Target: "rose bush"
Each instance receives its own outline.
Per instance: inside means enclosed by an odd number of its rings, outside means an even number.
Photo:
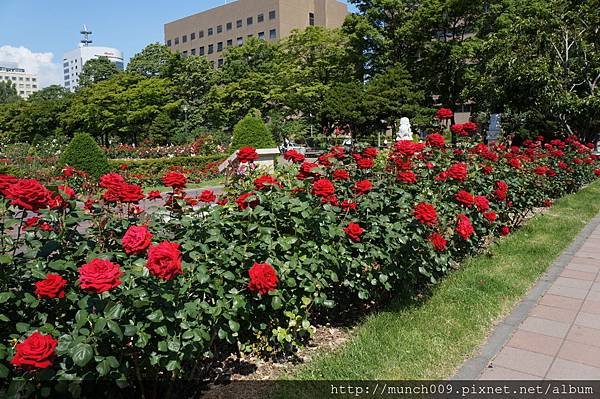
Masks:
[[[101,179],[102,190],[92,194],[48,187],[0,175],[0,222],[3,233],[0,243],[0,395],[40,393],[78,396],[88,393],[81,380],[101,382],[103,391],[124,387],[153,396],[147,381],[195,380],[204,377],[215,361],[235,352],[291,351],[312,336],[314,319],[331,317],[352,306],[380,301],[393,290],[414,291],[439,279],[462,258],[474,253],[490,237],[509,234],[531,211],[594,180],[598,164],[589,149],[573,138],[545,143],[533,140],[522,147],[471,145],[467,137],[452,148],[438,136],[423,143],[399,142],[387,153],[367,150],[350,153],[336,147],[314,164],[292,153],[285,157],[291,162],[277,169],[274,176],[266,177],[262,170],[251,168],[218,199],[212,191],[192,199],[179,189],[166,196],[164,207],[159,196],[151,195],[156,209],[150,214],[135,206],[142,188],[112,174]],[[244,149],[246,162],[252,163],[256,152]],[[59,183],[71,188],[72,174]],[[62,197],[61,206],[52,206],[57,195]],[[377,163],[364,162],[377,156]]]

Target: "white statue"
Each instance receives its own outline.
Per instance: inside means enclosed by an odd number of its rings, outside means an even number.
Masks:
[[[396,137],[396,141],[405,140],[412,140],[413,138],[413,134],[412,132],[410,123],[409,118],[405,117],[400,118],[400,125],[399,130]]]

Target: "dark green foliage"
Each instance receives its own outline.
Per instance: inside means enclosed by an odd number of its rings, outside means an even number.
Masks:
[[[236,124],[233,131],[233,136],[232,149],[236,150],[242,147],[248,146],[256,148],[272,148],[277,147],[272,135],[261,118],[250,113]]]
[[[168,171],[173,166],[188,168],[201,169],[205,168],[210,163],[225,159],[225,154],[216,154],[202,157],[181,157],[165,158],[138,160],[113,160],[109,161],[110,169],[113,171],[118,171],[121,165],[127,165],[127,172],[133,175],[138,174],[149,175],[153,175],[159,178]]]
[[[107,157],[104,151],[89,134],[83,133],[76,134],[63,153],[58,164],[71,166],[79,170],[84,171],[95,177],[99,177],[108,172],[110,168],[108,162]]]
[[[16,89],[16,85],[12,84],[12,82],[8,81],[0,81],[0,103],[6,103],[18,101],[19,97]]]

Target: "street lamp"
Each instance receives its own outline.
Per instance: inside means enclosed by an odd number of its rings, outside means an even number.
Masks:
[[[186,135],[189,134],[188,123],[187,110],[188,112],[188,106],[189,105],[185,104],[183,106],[185,126]]]

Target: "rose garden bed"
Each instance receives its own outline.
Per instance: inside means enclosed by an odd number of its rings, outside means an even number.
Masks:
[[[589,148],[574,139],[527,142],[523,148],[473,144],[466,140],[451,148],[440,135],[431,134],[425,143],[399,141],[389,153],[366,147],[351,154],[336,146],[312,164],[295,151],[284,154],[291,164],[278,168],[272,177],[252,168],[257,153],[248,147],[239,151],[238,158],[250,165],[248,174],[229,186],[227,195],[219,198],[207,190],[195,199],[184,195],[185,175],[169,172],[162,181],[174,190],[160,209],[149,215],[134,205],[145,196],[141,188],[115,173],[103,176],[98,187],[67,168],[61,182],[44,188],[38,181],[0,174],[0,221],[3,234],[0,244],[0,392],[82,395],[94,386],[80,381],[101,382],[104,390],[127,388],[156,397],[156,381],[163,381],[158,396],[196,389],[194,384],[175,384],[180,380],[202,381],[213,362],[235,352],[273,353],[293,350],[308,341],[314,332],[314,321],[333,318],[343,310],[375,304],[436,282],[493,236],[507,235],[537,206],[552,206],[552,200],[575,191],[600,174]],[[73,228],[84,221],[91,226],[82,233]],[[17,238],[5,233],[10,229],[18,231]],[[83,208],[76,206],[76,199],[86,203]],[[34,219],[25,210],[39,214]]]

